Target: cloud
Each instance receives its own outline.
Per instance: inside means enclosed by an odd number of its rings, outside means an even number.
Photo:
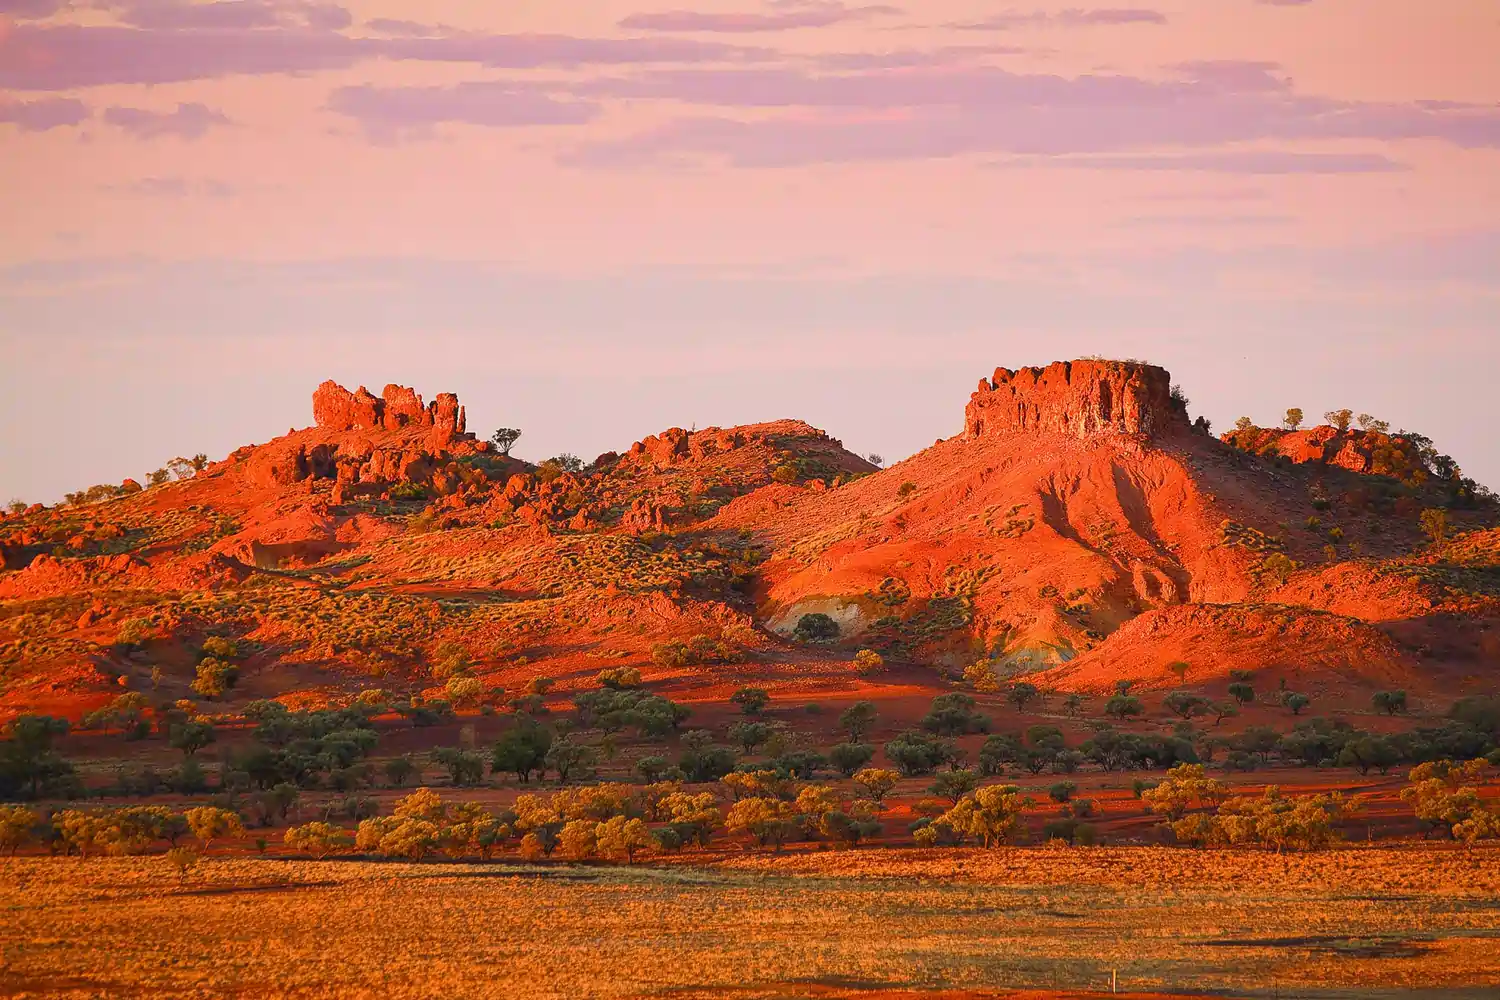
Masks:
[[[33,20],[46,18],[60,10],[64,5],[63,0],[0,0],[0,19],[7,16],[20,20]]]
[[[345,8],[329,3],[299,2],[295,0],[220,0],[208,3],[194,3],[189,0],[132,0],[116,10],[116,18],[122,23],[141,28],[164,30],[194,29],[227,30],[278,27],[305,27],[326,30],[338,30],[350,25],[353,19]]]
[[[1297,93],[1270,73],[1270,64],[1208,63],[1176,68],[1185,78],[1154,80],[1126,75],[1062,76],[1014,73],[997,67],[819,74],[790,69],[672,69],[567,85],[573,92],[593,98],[616,97],[667,99],[722,108],[796,110],[797,114],[745,121],[727,117],[688,117],[623,139],[597,143],[566,153],[565,162],[600,166],[637,164],[686,154],[721,157],[736,165],[765,167],[865,160],[913,160],[998,152],[1038,156],[1123,153],[1155,147],[1212,147],[1232,143],[1275,141],[1433,139],[1466,148],[1500,148],[1500,106],[1441,106],[1347,101]],[[1200,160],[1195,167],[1253,172],[1305,172],[1337,166],[1345,173],[1393,169],[1371,159],[1293,160],[1240,155],[1240,159]]]
[[[544,125],[578,125],[594,120],[601,113],[597,103],[559,100],[533,90],[505,83],[470,82],[448,87],[380,87],[365,85],[337,88],[329,98],[328,109],[356,119],[374,140],[391,141],[404,136],[424,136],[437,123],[454,122],[491,127],[514,127]]]
[[[208,179],[194,180],[178,176],[145,177],[127,183],[104,186],[106,190],[143,197],[177,199],[197,195],[213,198],[228,198],[236,194],[236,188],[221,181]]]
[[[1138,8],[1116,8],[1090,9],[1070,8],[1056,13],[1044,11],[1023,12],[1014,10],[996,14],[978,22],[954,24],[953,28],[972,31],[1002,31],[1030,27],[1052,27],[1075,28],[1137,24],[1166,25],[1169,18],[1163,13],[1155,10]]]
[[[850,7],[838,2],[778,3],[778,13],[714,13],[683,10],[632,14],[621,20],[618,26],[631,30],[683,32],[755,33],[826,27],[850,21],[904,13],[900,8],[884,5]]]
[[[180,103],[174,112],[161,112],[129,107],[109,107],[103,113],[104,120],[141,139],[172,137],[187,139],[199,139],[213,126],[230,124],[230,120],[223,114],[200,103]]]
[[[1406,171],[1409,167],[1380,154],[1300,152],[1279,150],[1233,150],[1182,154],[1158,154],[1115,156],[1018,158],[992,164],[1001,167],[1030,167],[1041,166],[1096,170],[1183,172],[1202,172],[1249,175],[1338,174],[1384,173]]]
[[[77,125],[91,117],[91,113],[83,103],[75,99],[57,98],[25,102],[11,102],[0,100],[0,123],[14,124],[24,131],[33,132],[46,131],[56,128]]]
[[[227,28],[170,27],[144,28],[115,25],[21,25],[0,39],[0,89],[53,91],[112,84],[155,84],[246,75],[292,74],[347,68],[376,58],[436,63],[469,63],[492,68],[577,67],[760,60],[774,56],[769,50],[674,38],[589,38],[542,34],[523,35],[447,34],[436,37],[356,38],[311,22],[303,27]]]

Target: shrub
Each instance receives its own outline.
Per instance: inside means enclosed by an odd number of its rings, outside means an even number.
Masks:
[[[1077,789],[1077,784],[1069,780],[1052,784],[1048,790],[1049,796],[1054,803],[1068,803]]]
[[[793,630],[794,637],[803,642],[828,642],[838,639],[840,632],[838,624],[829,616],[823,613],[810,613],[801,616]]]
[[[947,799],[954,804],[978,787],[979,776],[976,772],[966,769],[938,772],[928,790],[935,796]]]
[[[1407,695],[1405,690],[1398,690],[1391,691],[1381,691],[1373,695],[1371,700],[1373,708],[1377,711],[1392,715],[1405,712],[1407,708]]]
[[[762,713],[770,700],[770,694],[762,688],[745,687],[738,690],[731,696],[730,701],[739,707],[744,715],[755,716]]]
[[[956,692],[935,697],[928,712],[921,721],[922,728],[930,732],[949,737],[975,732],[987,731],[989,724],[988,718],[974,711],[976,701],[970,696]]]
[[[860,649],[855,655],[853,662],[856,672],[863,676],[869,676],[883,671],[885,667],[884,659],[878,652],[868,649]]]
[[[848,732],[851,741],[858,743],[869,733],[878,715],[876,707],[872,701],[862,700],[854,703],[839,716],[839,725]]]
[[[872,745],[864,743],[840,743],[831,748],[829,752],[830,763],[845,777],[850,777],[863,768],[873,759],[875,750]]]
[[[861,787],[865,795],[877,804],[882,803],[885,796],[895,788],[901,776],[898,772],[884,769],[866,768],[856,773],[853,777],[854,782]]]
[[[933,737],[921,732],[909,730],[884,745],[884,751],[888,759],[897,766],[903,775],[909,777],[930,774],[943,764],[952,760],[957,750],[951,741]]]
[[[353,845],[353,837],[346,830],[325,822],[313,822],[302,826],[289,828],[284,835],[284,841],[288,848],[304,852],[320,860],[337,851],[347,849]]]
[[[187,847],[173,847],[165,853],[164,860],[168,865],[176,870],[180,879],[185,879],[188,873],[198,864],[200,859],[197,852]]]
[[[1122,720],[1128,717],[1141,715],[1144,711],[1144,707],[1138,698],[1123,693],[1112,696],[1107,702],[1104,709],[1105,713],[1114,718]]]
[[[233,665],[213,657],[208,657],[197,665],[195,679],[191,685],[192,689],[202,697],[212,700],[220,698],[234,685],[238,671]]]
[[[214,840],[235,836],[243,836],[245,832],[241,818],[237,813],[217,807],[207,806],[187,810],[184,815],[189,829],[202,843],[205,852]]]
[[[632,667],[618,667],[602,670],[596,675],[596,679],[602,686],[614,690],[641,687],[642,679],[639,669]]]
[[[1229,685],[1227,690],[1230,696],[1241,706],[1255,701],[1255,690],[1249,683],[1237,682]]]
[[[1038,697],[1040,693],[1036,686],[1027,682],[1016,682],[1010,686],[1006,694],[1007,700],[1020,711],[1024,711],[1026,705]]]
[[[771,737],[771,728],[764,723],[756,722],[740,722],[730,726],[728,735],[731,742],[741,747],[746,754],[753,753],[756,748],[764,744]]]

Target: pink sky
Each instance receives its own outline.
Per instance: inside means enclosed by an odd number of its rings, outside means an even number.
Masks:
[[[1222,427],[1243,412],[1270,423],[1284,407],[1365,409],[1431,435],[1477,477],[1500,487],[1500,447],[1476,418],[1500,358],[1500,16],[1493,0],[1206,0],[1109,6],[933,0],[917,4],[692,0],[324,2],[293,0],[0,0],[0,181],[6,193],[0,241],[0,493],[50,501],[68,489],[140,475],[177,453],[223,452],[309,421],[308,394],[323,378],[461,392],[476,423],[522,425],[524,455],[615,449],[662,427],[805,416],[857,448],[897,458],[956,430],[971,384],[992,368],[1087,354],[1148,357],[1173,369],[1201,410]]]

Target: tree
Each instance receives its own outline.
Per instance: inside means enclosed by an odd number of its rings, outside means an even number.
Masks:
[[[888,759],[907,777],[929,774],[936,770],[939,766],[952,760],[957,750],[951,741],[936,738],[921,732],[908,730],[884,745],[884,751]]]
[[[878,805],[882,803],[885,796],[895,788],[901,776],[897,771],[872,768],[865,768],[856,773],[853,777],[854,782],[861,787],[865,795]]]
[[[966,796],[934,821],[934,825],[945,827],[951,830],[962,840],[968,838],[978,839],[987,848],[1004,842],[1014,830],[1022,812],[1032,802],[1014,786],[993,785],[978,789]]]
[[[741,747],[745,754],[752,754],[757,747],[764,744],[771,737],[771,729],[767,724],[758,722],[744,722],[732,724],[729,728],[728,735],[731,742]]]
[[[209,655],[197,665],[195,678],[191,686],[194,691],[204,698],[212,700],[223,697],[227,690],[234,686],[238,671],[234,665]]]
[[[1164,816],[1170,823],[1182,819],[1190,807],[1215,808],[1227,797],[1228,789],[1223,782],[1207,777],[1202,764],[1179,764],[1168,771],[1165,779],[1152,788],[1142,791],[1140,798],[1152,812]]]
[[[1362,413],[1358,416],[1357,421],[1361,429],[1367,432],[1374,433],[1388,433],[1390,428],[1390,422],[1378,419],[1367,413]]]
[[[1295,692],[1288,692],[1283,699],[1283,704],[1292,711],[1293,715],[1296,716],[1311,703],[1311,699],[1307,695]]]
[[[511,428],[499,428],[491,435],[490,440],[500,454],[508,457],[512,448],[522,434],[521,429]]]
[[[3,727],[3,739],[0,743],[0,797],[14,797],[27,790],[31,799],[39,798],[43,792],[52,790],[74,774],[73,767],[53,750],[54,741],[68,732],[70,724],[64,719],[40,715],[21,715]]]
[[[742,799],[732,805],[725,819],[726,830],[730,833],[748,833],[755,837],[760,847],[773,843],[779,851],[786,838],[796,829],[796,814],[793,806],[787,802],[760,797]]]
[[[884,458],[880,454],[872,452],[868,454],[867,459],[871,464],[878,467],[884,465]]]
[[[803,642],[829,642],[839,638],[840,630],[836,621],[825,613],[809,613],[801,616],[793,630],[794,637]]]
[[[1420,522],[1422,529],[1428,536],[1435,547],[1441,548],[1445,542],[1449,529],[1449,519],[1448,512],[1442,508],[1429,508],[1423,510],[1420,515]]]
[[[734,692],[730,699],[731,703],[739,706],[742,713],[747,716],[756,716],[761,714],[770,700],[770,694],[762,688],[744,687]]]
[[[19,848],[27,845],[34,837],[33,831],[40,819],[36,813],[24,807],[0,804],[0,850],[4,850],[8,856],[13,856]]]
[[[1304,418],[1304,412],[1299,408],[1294,407],[1287,409],[1283,421],[1283,425],[1287,430],[1294,431],[1298,430],[1302,423]]]
[[[518,718],[517,724],[503,734],[492,747],[491,758],[492,773],[508,772],[515,773],[520,783],[528,783],[533,773],[545,770],[546,756],[552,745],[553,737],[551,731],[528,717],[523,716]]]
[[[1227,689],[1229,695],[1241,706],[1255,701],[1255,692],[1253,686],[1244,682],[1237,682],[1229,685]]]
[[[1171,692],[1164,698],[1162,703],[1163,707],[1186,720],[1205,713],[1212,707],[1210,699],[1181,690]]]
[[[980,776],[974,771],[967,769],[938,772],[928,790],[935,796],[947,799],[954,804],[977,788]]]
[[[873,675],[884,670],[885,664],[883,657],[876,651],[869,649],[860,649],[855,655],[853,662],[857,673],[863,676]]]
[[[408,780],[420,770],[418,766],[408,755],[388,760],[384,768],[384,772],[391,787],[404,787]]]
[[[1024,711],[1026,705],[1036,698],[1040,692],[1036,686],[1030,683],[1022,681],[1013,683],[1007,691],[1006,696],[1008,701],[1016,707],[1018,711]]]
[[[431,752],[433,762],[444,768],[449,772],[451,783],[456,787],[478,785],[482,780],[484,768],[483,760],[479,754],[459,748],[438,748]]]
[[[314,822],[302,826],[289,828],[284,835],[284,841],[289,849],[302,851],[321,861],[331,853],[351,847],[354,841],[349,832],[341,828],[325,822]]]
[[[645,823],[640,818],[628,818],[622,815],[617,815],[599,824],[596,829],[597,850],[603,855],[613,857],[623,856],[628,864],[632,864],[636,851],[650,847],[653,839]]]
[[[1117,719],[1122,720],[1128,717],[1141,715],[1144,711],[1144,707],[1139,698],[1130,695],[1121,693],[1115,695],[1108,699],[1104,708],[1105,714]]]
[[[972,696],[958,692],[935,696],[926,716],[921,721],[921,727],[927,731],[950,737],[978,731],[986,731],[989,726],[989,719],[975,711],[976,702]]]
[[[634,667],[617,667],[603,670],[596,675],[596,679],[603,687],[614,690],[621,690],[641,687],[642,679],[639,669]]]
[[[839,725],[848,732],[851,742],[860,743],[869,733],[878,715],[875,704],[868,700],[862,700],[854,703],[839,716]]]
[[[211,723],[204,721],[189,721],[170,726],[168,741],[172,748],[181,750],[185,757],[193,757],[196,753],[215,741],[217,732]]]
[[[1373,708],[1377,711],[1392,715],[1405,712],[1407,708],[1407,694],[1405,690],[1398,689],[1393,691],[1381,691],[1373,695],[1371,700]]]
[[[214,840],[232,836],[244,836],[243,822],[237,813],[219,807],[205,806],[187,810],[184,815],[189,828],[202,844],[205,852]]]
[[[864,743],[841,743],[832,747],[829,752],[830,763],[845,777],[850,777],[863,768],[873,759],[875,750],[872,745]]]
[[[1238,716],[1239,712],[1237,704],[1233,701],[1222,701],[1211,704],[1210,711],[1215,717],[1215,726],[1220,725],[1225,718]]]
[[[1190,664],[1184,661],[1170,661],[1166,666],[1166,670],[1176,676],[1179,684],[1184,683],[1186,676],[1191,668]]]
[[[1341,433],[1347,432],[1353,418],[1353,412],[1346,408],[1325,412],[1324,419]]]

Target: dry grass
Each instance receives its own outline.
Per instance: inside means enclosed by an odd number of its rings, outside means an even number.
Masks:
[[[1350,850],[1305,857],[1100,848],[1093,851],[858,852],[729,859],[714,867],[614,868],[220,860],[206,862],[183,882],[159,859],[0,861],[0,903],[6,939],[0,994],[41,996],[544,997],[717,996],[863,996],[890,990],[1101,989],[1117,967],[1123,988],[1332,998],[1421,986],[1453,990],[1445,996],[1493,996],[1500,987],[1500,851]]]

